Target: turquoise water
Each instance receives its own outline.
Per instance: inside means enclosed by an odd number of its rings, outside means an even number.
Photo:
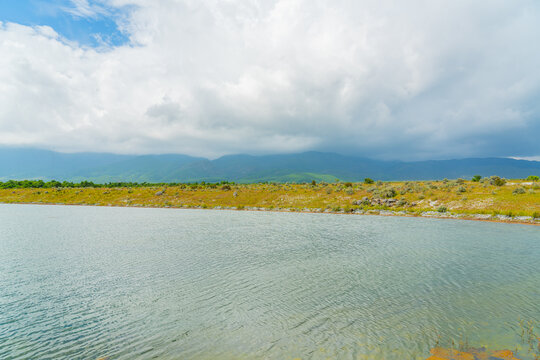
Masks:
[[[96,359],[105,355],[113,359],[318,359],[426,359],[432,346],[465,343],[475,346],[518,349],[521,359],[534,359],[521,340],[520,320],[540,322],[540,227],[454,220],[365,216],[260,212],[17,205],[0,205],[0,359]]]

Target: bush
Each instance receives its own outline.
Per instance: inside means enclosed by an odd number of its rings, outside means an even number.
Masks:
[[[374,180],[370,178],[365,178],[364,181],[365,184],[373,184],[374,182]]]
[[[381,193],[381,196],[385,198],[392,198],[396,196],[397,194],[396,190],[393,188],[386,188],[388,189],[384,189]]]
[[[436,210],[441,213],[446,213],[447,211],[447,207],[443,206],[441,206]]]
[[[460,186],[457,190],[457,193],[463,193],[467,191],[465,187],[464,186]]]
[[[519,187],[515,189],[512,192],[513,195],[525,194],[526,192],[524,188],[523,187]]]
[[[461,184],[465,183],[465,180],[461,178],[458,178],[456,181],[457,184]]]
[[[475,182],[479,182],[482,178],[482,176],[480,175],[474,175],[471,180],[471,181]]]
[[[351,187],[354,185],[350,182],[347,182],[343,184],[345,185],[343,186],[347,187]]]
[[[404,206],[408,204],[407,200],[403,199],[400,199],[399,201],[398,199],[397,206]]]
[[[346,191],[347,196],[348,195],[352,195],[354,194],[354,190],[352,188],[348,188]]]
[[[491,176],[490,179],[490,184],[493,185],[498,186],[502,186],[506,184],[506,179],[502,178],[501,178],[498,176]]]
[[[222,186],[221,189],[221,190],[226,191],[230,191],[231,189],[230,185],[226,184]]]
[[[527,177],[526,180],[536,182],[534,181],[539,181],[540,179],[540,177],[539,176],[531,175]]]

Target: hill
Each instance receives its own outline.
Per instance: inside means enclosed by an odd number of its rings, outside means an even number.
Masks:
[[[360,181],[367,177],[379,180],[433,180],[447,178],[470,178],[476,174],[484,176],[497,175],[508,178],[524,178],[530,175],[540,175],[540,162],[502,158],[474,158],[450,160],[436,160],[409,162],[395,161],[383,161],[332,153],[312,152],[293,154],[254,156],[250,155],[227,155],[214,160],[177,154],[149,155],[123,155],[103,153],[62,153],[37,149],[22,149],[0,148],[0,181],[26,179],[61,180],[76,181],[87,180],[103,183],[113,181],[158,182],[201,182],[231,181],[243,183],[267,181],[276,182],[304,182],[313,180],[330,182],[339,179],[345,181]]]

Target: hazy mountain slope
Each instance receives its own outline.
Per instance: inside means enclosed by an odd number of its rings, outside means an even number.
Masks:
[[[97,153],[84,153],[68,154],[36,149],[22,149],[0,148],[0,179],[33,179],[38,178],[49,179],[53,178],[60,179],[66,179],[82,173],[88,169],[97,167],[110,165],[126,159],[132,158],[131,156]]]
[[[203,160],[199,158],[182,155],[170,154],[162,155],[122,155],[103,153],[74,153],[70,154],[36,149],[20,149],[0,148],[0,180],[17,179],[72,180],[76,181],[89,180],[102,182],[117,181],[136,181],[140,182],[147,181],[173,181],[179,168],[191,162]]]
[[[370,174],[374,172],[381,175],[384,168],[388,167],[388,163],[379,161],[330,153],[306,152],[307,153],[280,155],[252,156],[248,155],[233,155],[225,156],[215,160],[204,163],[192,163],[183,168],[179,175],[188,178],[196,180],[213,180],[217,179],[237,181],[255,181],[277,179],[284,178],[292,174],[306,173],[317,174],[317,178],[326,174],[340,179],[357,179],[364,174]]]
[[[498,158],[446,160],[422,161],[416,162],[380,161],[329,153],[308,152],[299,154],[259,156],[239,155],[226,156],[212,161],[190,163],[178,172],[178,177],[192,181],[202,181],[228,180],[245,182],[258,181],[291,181],[287,178],[294,174],[313,174],[313,180],[324,175],[347,181],[355,181],[362,180],[366,177],[382,180],[416,180],[420,179],[469,178],[475,175],[489,176],[496,175],[511,178],[523,178],[529,175],[540,173],[540,162]]]
[[[476,174],[484,176],[498,175],[509,178],[524,178],[532,174],[540,174],[540,162],[536,161],[529,161],[504,158],[469,158],[467,159],[449,160],[410,162],[397,163],[388,173],[400,179],[407,180],[421,179],[464,178],[470,178]]]
[[[144,155],[131,158],[111,164],[87,169],[80,174],[76,179],[92,179],[99,182],[123,181],[144,182],[177,182],[179,169],[188,164],[203,161],[207,159],[191,157],[186,155],[166,154],[164,155]]]
[[[244,155],[231,155],[212,160],[182,155],[169,154],[163,155],[120,155],[100,153],[81,153],[67,154],[35,149],[18,149],[0,148],[0,180],[19,179],[70,180],[74,181],[87,180],[98,182],[121,181],[154,182],[232,181],[241,182],[270,181],[293,182],[342,180],[347,181],[360,181],[367,177],[379,180],[421,180],[451,178],[469,178],[477,174],[484,176],[497,175],[508,178],[523,178],[529,175],[540,175],[540,162],[509,159],[505,158],[478,158],[451,160],[435,160],[414,162],[382,161],[330,153],[310,152],[295,154],[258,156]]]

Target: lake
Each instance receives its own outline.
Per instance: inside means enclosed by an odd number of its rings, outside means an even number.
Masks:
[[[0,205],[0,359],[94,359],[107,356],[111,359],[402,359],[426,359],[432,346],[465,345],[517,350],[521,359],[535,359],[522,335],[527,322],[540,322],[540,226],[418,218],[266,212],[19,205]]]

